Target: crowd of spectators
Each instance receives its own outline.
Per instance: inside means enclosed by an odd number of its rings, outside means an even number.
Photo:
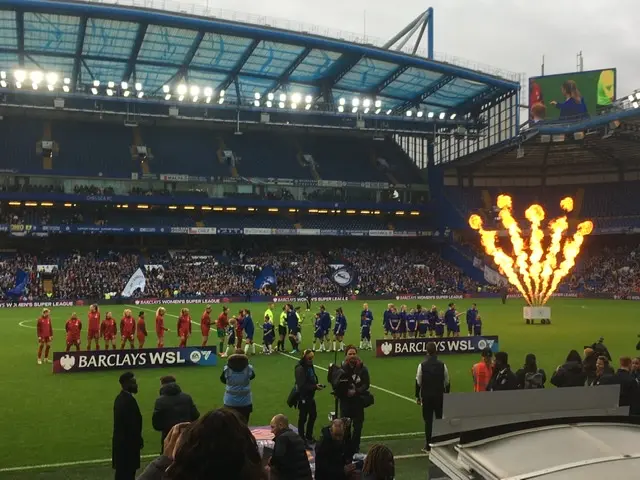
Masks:
[[[74,188],[74,193],[78,195],[113,195],[116,193],[112,187],[104,187],[104,188],[93,185],[76,185]]]
[[[60,185],[42,185],[20,184],[15,184],[11,185],[0,185],[0,192],[11,192],[40,193],[64,193],[64,188]]]
[[[640,293],[640,245],[631,246],[627,245],[614,248],[605,247],[600,251],[594,254],[585,256],[578,265],[575,272],[567,282],[569,288],[575,291],[600,292],[621,295],[632,295]]]

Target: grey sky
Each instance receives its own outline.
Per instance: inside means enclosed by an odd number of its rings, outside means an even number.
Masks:
[[[539,74],[542,53],[546,55],[546,74],[559,73],[576,70],[576,53],[583,50],[585,70],[612,67],[618,68],[618,97],[623,96],[640,87],[640,36],[637,29],[637,14],[638,0],[613,0],[609,3],[592,0],[538,0],[534,2],[523,0],[398,0],[324,0],[320,1],[298,0],[272,0],[261,2],[253,0],[185,0],[185,3],[207,4],[211,7],[287,19],[360,34],[363,32],[365,11],[367,35],[388,39],[428,6],[435,8],[435,50],[530,76]]]

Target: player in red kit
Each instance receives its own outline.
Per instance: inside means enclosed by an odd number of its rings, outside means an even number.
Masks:
[[[156,326],[155,328],[157,336],[158,341],[157,346],[159,348],[164,348],[164,336],[166,331],[170,330],[164,326],[164,318],[166,311],[164,307],[159,307],[156,312],[156,316],[155,320]]]
[[[202,342],[202,347],[208,346],[207,345],[211,327],[211,313],[212,309],[209,304],[202,315],[201,320],[201,331],[203,339]]]
[[[81,321],[78,318],[76,313],[73,313],[70,319],[66,323],[65,327],[66,333],[66,352],[69,352],[72,346],[76,346],[76,351],[80,351],[80,335],[82,327]]]
[[[236,318],[237,323],[236,326],[236,348],[240,349],[242,347],[243,335],[245,310],[241,309],[238,314]]]
[[[100,349],[99,343],[100,335],[100,314],[98,309],[98,305],[94,304],[90,306],[90,310],[88,314],[88,334],[87,338],[88,342],[87,347],[87,351],[91,351],[91,346],[93,339],[95,342],[95,349],[98,350]]]
[[[105,350],[109,350],[109,346],[111,345],[112,350],[116,350],[116,344],[115,340],[117,333],[117,328],[115,320],[113,317],[111,312],[106,312],[105,317],[101,324],[100,331],[103,338],[105,342]]]
[[[53,340],[53,330],[50,315],[50,310],[46,308],[43,309],[40,317],[37,321],[37,333],[39,345],[37,361],[38,365],[42,364],[42,354],[44,349],[44,362],[48,364],[49,360],[50,345]]]
[[[123,350],[127,341],[129,342],[131,349],[135,349],[134,340],[136,325],[134,318],[132,317],[132,313],[130,309],[126,309],[123,313],[123,316],[120,323],[121,341],[120,349]]]
[[[148,335],[145,322],[144,311],[140,311],[138,319],[136,332],[137,332],[138,345],[139,344],[138,348],[141,349],[143,348],[147,335]]]
[[[187,340],[191,333],[191,319],[188,308],[182,308],[180,316],[177,323],[177,328],[178,334],[180,341],[179,347],[186,347],[187,343]]]

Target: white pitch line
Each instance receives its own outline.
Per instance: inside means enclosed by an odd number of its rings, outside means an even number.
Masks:
[[[370,387],[407,401],[413,403],[411,404],[416,404],[416,400],[412,398],[405,396],[384,388],[371,384]],[[281,355],[297,361],[301,360],[300,359],[292,355],[282,352],[276,352]],[[155,310],[139,307],[140,306],[127,305],[127,306],[144,310],[152,312],[155,312]],[[315,365],[315,368],[323,371],[328,372],[328,369],[317,365]],[[166,315],[176,318],[180,318],[176,315],[166,313]],[[197,322],[192,321],[192,323],[199,325]],[[261,344],[256,346],[262,348]]]
[[[49,469],[98,464],[111,462],[112,458],[105,458],[103,459],[97,459],[67,462],[51,464],[31,465],[12,467],[0,468],[0,473],[6,473],[32,470]],[[371,440],[392,438],[396,437],[424,435],[424,432],[410,432],[412,433],[398,434],[394,434],[367,436],[362,437],[363,440]],[[396,459],[407,459],[427,456],[423,454],[412,454],[410,455],[402,455],[393,457]],[[159,457],[155,454],[149,454],[145,455],[141,455],[141,459],[150,459]]]
[[[27,325],[24,323],[29,322],[33,322],[37,320],[25,320],[20,322],[19,321],[18,325],[25,328],[36,329],[37,329],[37,326]],[[62,332],[66,330],[58,328],[53,328],[53,331],[58,331]]]

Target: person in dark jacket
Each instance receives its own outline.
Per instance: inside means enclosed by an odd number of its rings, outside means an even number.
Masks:
[[[280,480],[312,480],[312,475],[304,440],[296,433],[289,428],[289,422],[286,416],[280,414],[273,417],[270,423],[271,431],[274,435],[274,450],[269,462],[270,467],[271,477]]]
[[[595,377],[592,384],[589,386],[597,386],[601,384],[606,377],[613,376],[615,372],[611,366],[609,361],[607,357],[603,356],[599,356],[596,361]],[[605,380],[605,382],[610,382],[610,380]]]
[[[595,382],[597,376],[596,371],[596,365],[598,357],[593,348],[587,347],[584,349],[583,370],[586,376],[585,385],[590,386]]]
[[[195,421],[200,415],[198,410],[191,396],[181,391],[174,376],[165,376],[160,379],[161,384],[160,393],[160,397],[156,400],[152,420],[153,428],[157,431],[161,431],[161,455],[163,452],[164,440],[173,426],[179,423]]]
[[[512,371],[508,362],[508,354],[505,352],[497,352],[495,355],[495,361],[493,374],[487,390],[489,391],[493,391],[516,390],[518,385],[516,377]]]
[[[529,389],[544,388],[547,379],[545,371],[537,367],[537,360],[535,354],[526,354],[524,366],[516,372],[517,388],[520,389]]]
[[[144,445],[142,434],[142,416],[137,402],[134,396],[138,391],[138,386],[133,373],[127,372],[120,376],[119,381],[122,389],[115,400],[113,409],[114,417],[112,444],[112,467],[115,471],[115,480],[134,480],[136,471],[140,466],[140,452]]]
[[[433,427],[434,417],[437,419],[442,419],[444,393],[450,389],[450,384],[447,366],[436,357],[436,346],[434,342],[428,342],[426,346],[427,353],[427,357],[418,367],[416,377],[416,403],[422,406],[422,413],[425,426],[425,447],[421,450],[425,453],[429,453]]]
[[[640,388],[637,383],[631,372],[631,357],[622,357],[620,360],[620,367],[615,374],[605,373],[599,380],[598,385],[620,385],[619,406],[629,406],[630,410],[630,415],[636,415],[640,414]]]
[[[185,422],[174,425],[169,432],[164,441],[163,449],[164,453],[149,463],[141,475],[136,480],[163,480],[165,477],[165,473],[168,467],[172,464],[175,450],[180,440],[181,435],[190,424]]]
[[[317,411],[315,399],[315,392],[324,388],[319,382],[313,365],[314,355],[313,350],[305,350],[301,359],[295,368],[295,382],[299,397],[298,404],[299,415],[298,418],[298,432],[308,445],[314,443],[313,432],[315,423],[317,416]]]
[[[571,350],[568,355],[564,364],[558,367],[552,376],[550,382],[555,386],[560,388],[569,387],[584,386],[586,381],[586,375],[583,368],[582,360],[579,354],[576,350]]]
[[[335,419],[330,426],[323,428],[321,437],[315,448],[315,480],[347,480],[348,478],[355,469],[355,464],[351,463],[351,457],[349,453],[349,449],[345,442],[345,425],[343,419]]]
[[[364,421],[365,397],[371,398],[370,387],[370,378],[368,369],[359,358],[357,348],[352,345],[348,345],[345,351],[345,360],[342,366],[344,377],[347,381],[345,392],[339,399],[339,404],[342,417],[346,417],[351,419],[353,428],[352,441],[353,454],[359,452],[360,448],[360,444]]]
[[[235,354],[229,357],[226,365],[223,370],[220,377],[221,382],[226,385],[224,397],[224,406],[237,411],[245,421],[248,424],[251,413],[253,409],[252,400],[252,395],[250,383],[255,377],[255,373],[253,367],[249,362],[248,358],[241,349],[237,349]]]

